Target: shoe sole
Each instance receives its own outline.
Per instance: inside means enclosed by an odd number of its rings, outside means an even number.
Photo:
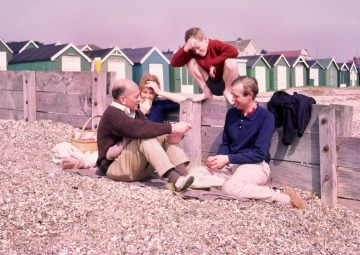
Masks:
[[[284,193],[290,196],[290,200],[291,206],[300,209],[306,209],[307,207],[307,205],[305,201],[297,195],[294,191],[287,189],[286,190],[285,188]]]
[[[177,192],[181,192],[187,189],[194,181],[194,177],[192,176],[188,178],[188,179],[181,190],[177,190],[175,186],[176,185],[174,185],[176,193]]]

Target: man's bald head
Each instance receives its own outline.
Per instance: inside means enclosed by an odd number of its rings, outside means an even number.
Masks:
[[[120,96],[126,94],[127,91],[132,90],[138,88],[137,84],[131,80],[127,79],[121,79],[116,81],[112,89],[112,96],[114,100],[118,99],[119,97]]]

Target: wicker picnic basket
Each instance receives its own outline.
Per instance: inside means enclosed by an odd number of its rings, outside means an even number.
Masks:
[[[97,115],[88,119],[81,129],[82,130],[78,132],[77,133],[75,129],[71,134],[71,144],[79,149],[84,153],[89,152],[91,153],[98,150],[97,143],[96,134],[97,136],[97,129],[87,130],[85,130],[86,127],[94,118],[101,117],[101,115]],[[90,137],[91,139],[88,138]]]

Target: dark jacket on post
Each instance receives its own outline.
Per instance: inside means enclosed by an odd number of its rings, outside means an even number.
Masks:
[[[296,129],[298,133],[298,137],[302,137],[307,126],[311,118],[312,105],[317,103],[314,98],[299,94],[295,91],[292,96],[283,91],[278,91],[273,94],[270,100],[267,104],[268,110],[274,114],[276,127],[283,126],[284,131],[282,141],[286,145],[291,145],[293,138],[293,133]]]

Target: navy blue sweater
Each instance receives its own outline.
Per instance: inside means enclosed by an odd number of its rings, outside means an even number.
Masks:
[[[164,122],[166,115],[167,114],[176,110],[179,110],[180,106],[178,103],[173,102],[169,100],[155,99],[152,104],[152,106],[149,113],[146,116],[148,119],[154,122]]]
[[[227,112],[222,141],[217,154],[228,155],[230,163],[235,164],[247,164],[265,162],[269,163],[270,159],[270,155],[269,150],[271,143],[272,136],[275,130],[275,122],[273,114],[260,106],[258,106],[254,113],[247,116],[245,116],[236,108],[232,108]]]

